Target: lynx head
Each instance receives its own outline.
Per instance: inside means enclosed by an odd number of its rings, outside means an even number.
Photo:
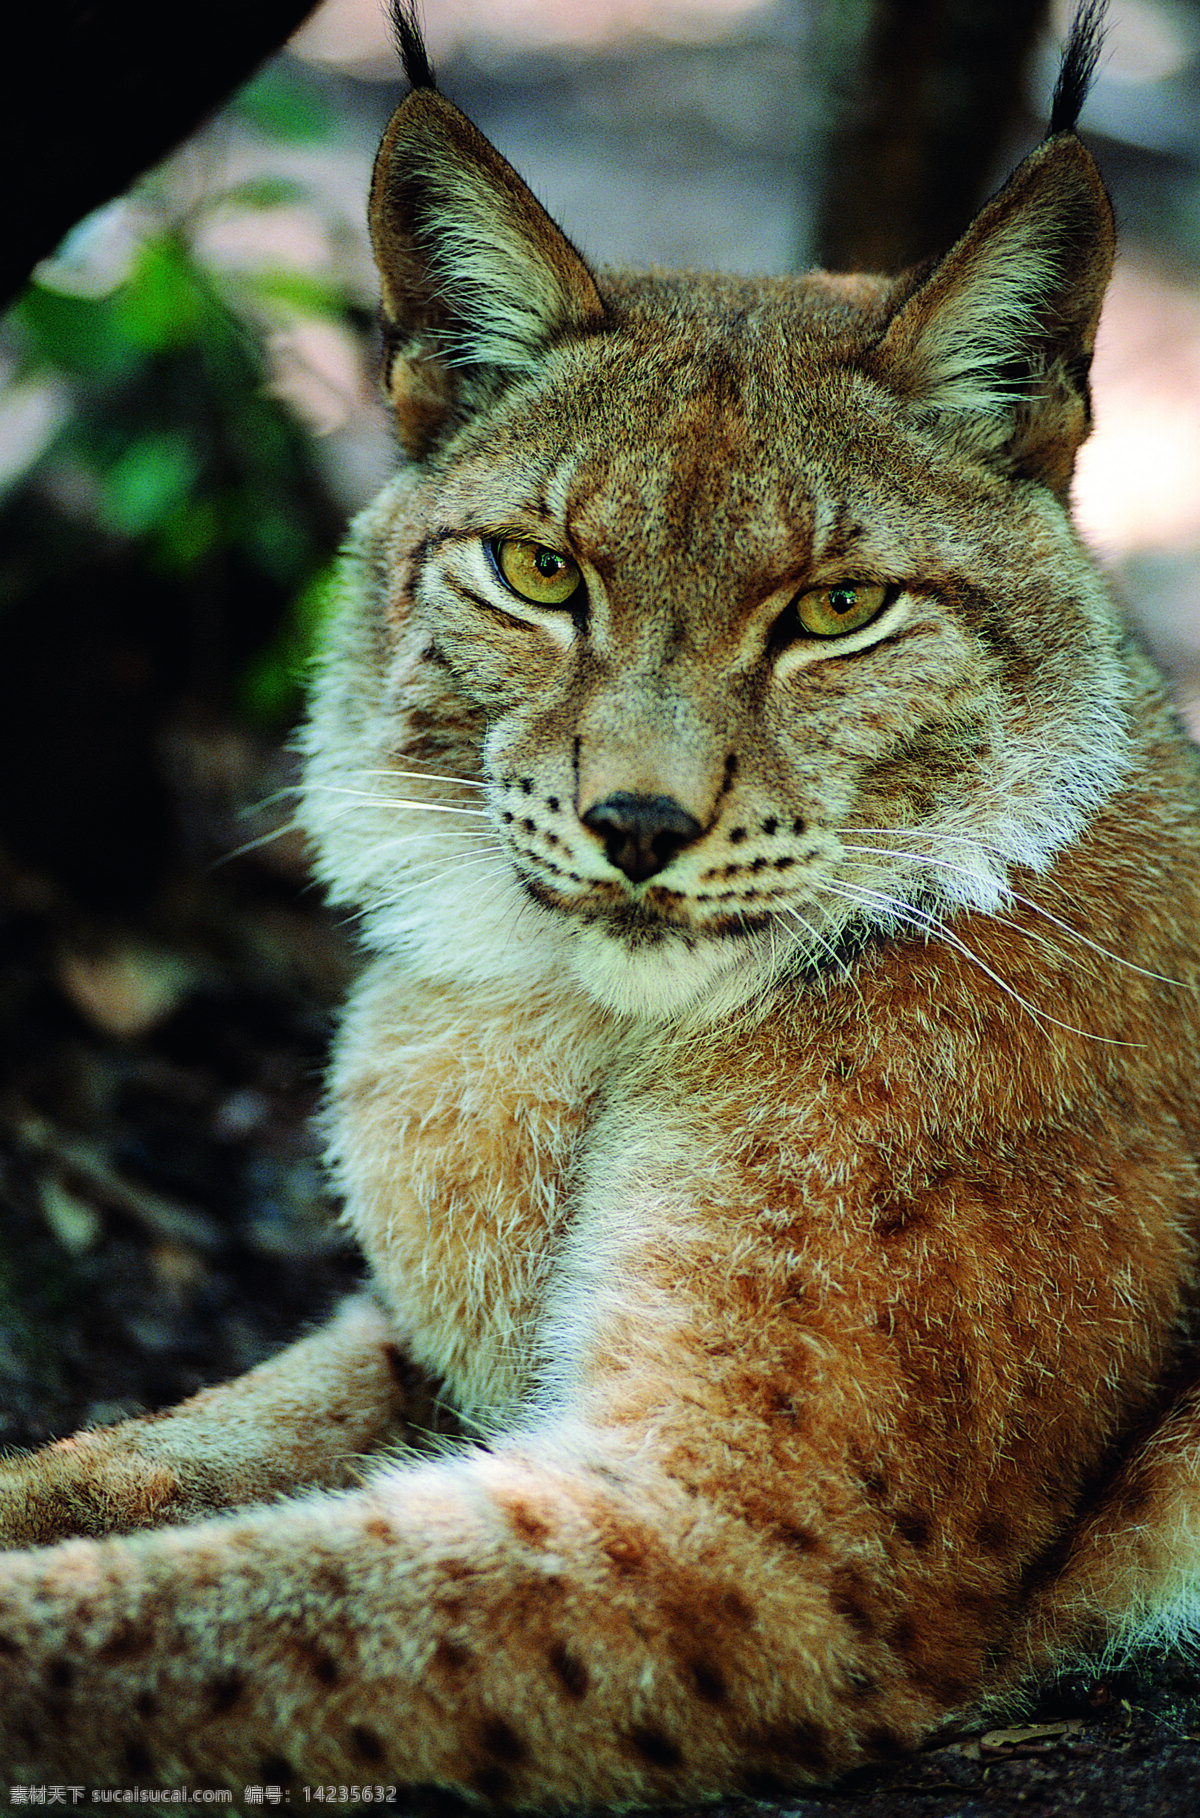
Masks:
[[[1094,53],[1094,9],[1086,9],[1068,50],[1051,132],[934,269],[894,278],[824,274],[767,279],[593,271],[496,151],[438,90],[410,23],[399,21],[412,90],[389,124],[376,164],[370,210],[385,310],[386,379],[406,464],[360,522],[344,568],[342,607],[309,732],[307,819],[335,894],[364,908],[371,939],[458,978],[567,974],[610,1008],[649,1016],[746,999],[784,969],[818,975],[871,938],[1001,903],[1013,867],[1044,868],[1113,788],[1125,764],[1125,688],[1111,612],[1067,517],[1075,451],[1089,428],[1088,367],[1113,248],[1110,209],[1093,161],[1071,129]]]

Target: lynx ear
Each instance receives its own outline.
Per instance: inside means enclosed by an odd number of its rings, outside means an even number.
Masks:
[[[1111,206],[1092,158],[1074,132],[1058,132],[1026,159],[946,257],[907,295],[892,319],[871,363],[881,379],[921,413],[982,455],[1066,495],[1077,449],[1090,428],[1089,368],[1101,306],[1111,272],[1114,244]]]
[[[395,406],[402,440],[413,457],[426,452],[456,410],[470,403],[473,387],[488,376],[532,369],[559,335],[601,325],[604,308],[588,266],[509,165],[462,113],[435,89],[423,58],[417,72],[427,80],[412,91],[390,119],[376,160],[369,206],[372,239],[381,277],[387,353],[385,383]]]

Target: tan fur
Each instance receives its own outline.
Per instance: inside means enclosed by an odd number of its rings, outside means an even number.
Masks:
[[[1200,1390],[1188,1341],[1200,1228],[1200,787],[1195,760],[1073,532],[1062,501],[1089,415],[1085,373],[1112,251],[1108,208],[1089,156],[1069,132],[1047,142],[928,277],[751,280],[591,273],[508,168],[436,91],[422,86],[396,114],[378,164],[372,213],[390,328],[389,384],[410,461],[355,527],[312,711],[304,814],[332,895],[361,909],[369,960],[346,1012],[331,1079],[330,1156],[375,1292],[263,1370],[161,1417],[74,1438],[0,1473],[0,1517],[17,1545],[119,1531],[8,1555],[0,1573],[0,1760],[11,1781],[436,1784],[488,1802],[593,1807],[791,1788],[912,1747],[950,1716],[1015,1696],[1038,1672],[1096,1650],[1194,1629],[1200,1545]],[[539,542],[578,564],[584,593],[553,609],[513,596],[485,548],[503,536]],[[798,629],[797,599],[855,583],[887,587],[878,617],[826,642]]]

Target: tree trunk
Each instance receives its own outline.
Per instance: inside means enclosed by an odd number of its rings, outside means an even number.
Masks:
[[[896,271],[946,250],[967,224],[980,202],[1005,132],[1019,109],[1023,66],[1048,13],[1048,0],[828,0],[818,30],[816,61],[832,120],[811,254],[830,269]]]
[[[5,18],[0,51],[0,183],[5,199],[5,225],[0,257],[0,309],[13,299],[40,258],[46,257],[79,219],[129,186],[133,179],[183,140],[291,34],[313,8],[314,0],[206,0],[202,6],[176,7],[167,0],[16,0]]]

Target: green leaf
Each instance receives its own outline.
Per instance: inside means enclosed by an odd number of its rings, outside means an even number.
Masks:
[[[159,568],[176,575],[184,575],[201,562],[219,545],[225,533],[223,516],[215,500],[207,497],[190,497],[167,510],[154,529],[154,552]]]
[[[124,329],[112,297],[93,298],[56,291],[33,281],[14,308],[14,319],[34,359],[59,370],[87,377],[114,378],[124,376],[137,365],[141,351]]]
[[[104,527],[125,538],[139,538],[160,527],[164,520],[187,500],[199,476],[200,461],[180,432],[162,432],[140,436],[100,477],[102,494],[98,515]]]
[[[268,209],[290,205],[307,200],[310,193],[305,186],[294,179],[276,175],[263,175],[243,180],[221,191],[219,199],[222,204],[231,204],[252,209]]]
[[[330,108],[299,69],[280,58],[266,65],[238,95],[233,105],[236,112],[271,137],[294,142],[310,142],[327,136],[330,129]]]
[[[209,312],[204,288],[182,242],[170,233],[147,241],[142,247],[126,284],[118,293],[115,300],[123,330],[135,344],[148,352],[166,351],[193,343],[200,335]]]
[[[279,269],[250,274],[242,279],[245,294],[260,303],[275,304],[304,315],[326,317],[339,321],[344,319],[347,306],[347,292],[341,284],[310,274]]]

